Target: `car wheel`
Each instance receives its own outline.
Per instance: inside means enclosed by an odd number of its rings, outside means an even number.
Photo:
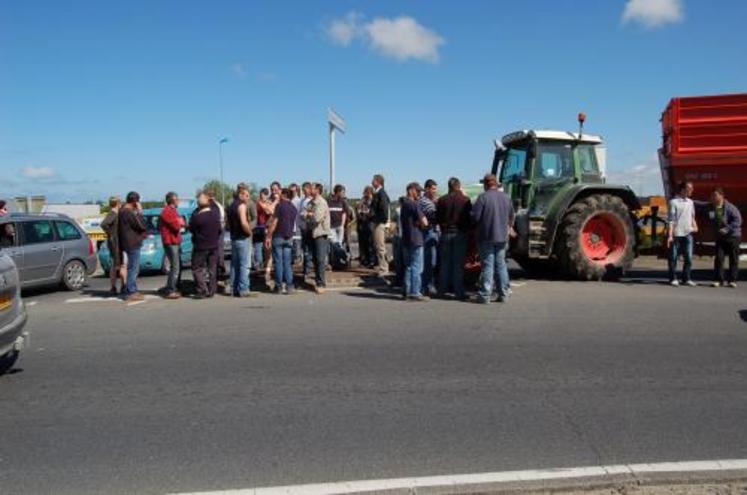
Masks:
[[[18,358],[20,354],[18,350],[12,350],[0,357],[0,375],[4,374],[11,370]]]
[[[84,264],[78,260],[71,260],[64,266],[62,277],[62,283],[67,290],[73,291],[82,289],[86,280],[86,269]]]

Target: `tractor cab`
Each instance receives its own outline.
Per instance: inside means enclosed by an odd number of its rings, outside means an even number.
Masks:
[[[512,199],[517,210],[538,208],[540,212],[546,209],[545,203],[555,197],[559,190],[575,184],[595,184],[604,183],[604,172],[606,151],[602,145],[602,139],[598,136],[561,131],[533,130],[522,130],[504,136],[500,143],[496,143],[492,172],[497,175],[505,190]]]

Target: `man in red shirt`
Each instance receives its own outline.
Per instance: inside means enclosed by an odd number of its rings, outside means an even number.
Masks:
[[[185,224],[184,220],[178,212],[177,208],[179,203],[178,195],[174,192],[167,192],[165,199],[165,206],[160,215],[159,222],[159,229],[165,254],[169,263],[169,270],[166,287],[163,290],[164,297],[168,299],[179,299],[181,295],[178,289],[180,283],[181,267],[180,249],[182,241],[182,230]]]

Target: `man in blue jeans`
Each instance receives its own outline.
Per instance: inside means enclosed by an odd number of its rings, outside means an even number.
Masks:
[[[424,301],[429,299],[422,294],[423,253],[424,239],[423,230],[429,226],[428,220],[422,210],[418,201],[423,188],[416,182],[407,185],[407,195],[402,204],[400,212],[401,237],[403,262],[405,268],[404,279],[404,296],[407,301]]]
[[[120,247],[127,256],[127,280],[124,294],[126,301],[139,301],[144,299],[137,286],[137,278],[139,274],[140,256],[140,250],[144,239],[147,235],[147,230],[140,203],[140,197],[137,192],[131,191],[126,195],[126,204],[121,208],[118,219],[119,239]]]
[[[231,294],[236,297],[251,297],[257,294],[250,291],[249,266],[252,248],[252,234],[256,220],[256,208],[251,200],[249,188],[246,184],[242,183],[237,186],[234,200],[227,210],[227,221],[231,239],[231,247],[230,278]]]
[[[515,214],[511,201],[508,195],[499,190],[497,178],[492,174],[486,174],[483,180],[483,186],[485,190],[477,199],[472,210],[473,220],[477,227],[478,248],[481,264],[478,302],[488,305],[491,301],[494,282],[497,286],[498,301],[506,301],[508,297],[506,290],[508,273],[505,256],[509,238],[509,233],[513,225]]]
[[[678,183],[676,196],[669,201],[668,216],[669,223],[667,244],[670,249],[669,266],[669,277],[671,286],[679,286],[680,282],[675,275],[679,256],[683,255],[683,278],[682,283],[688,286],[696,286],[691,277],[691,272],[693,252],[693,234],[697,232],[698,228],[695,217],[695,206],[691,196],[693,192],[693,185],[689,182]]]
[[[428,226],[424,231],[424,252],[422,281],[423,291],[426,295],[431,296],[436,295],[436,272],[438,261],[438,251],[440,232],[436,216],[436,204],[438,188],[436,181],[432,179],[428,179],[425,183],[423,195],[419,198],[419,204],[423,213],[428,221]]]
[[[291,192],[287,187],[280,191],[280,199],[269,225],[266,243],[267,248],[272,248],[275,274],[275,292],[284,295],[295,293],[292,255],[293,247],[293,237],[298,211],[291,201]]]

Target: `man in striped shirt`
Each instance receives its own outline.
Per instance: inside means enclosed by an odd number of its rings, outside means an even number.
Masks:
[[[431,296],[436,293],[435,280],[436,269],[438,261],[439,230],[436,211],[436,203],[438,191],[437,184],[432,178],[425,181],[424,193],[419,199],[419,205],[428,222],[428,226],[423,233],[424,241],[424,264],[422,278],[422,287],[425,295]]]

